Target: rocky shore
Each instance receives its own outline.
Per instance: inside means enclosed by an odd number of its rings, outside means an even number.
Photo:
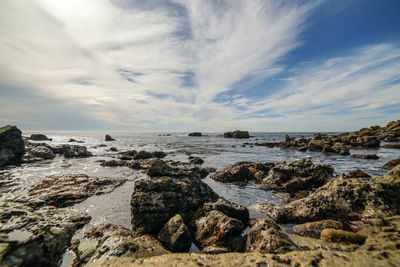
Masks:
[[[346,266],[400,266],[400,159],[393,159],[381,167],[388,170],[386,174],[373,177],[364,171],[356,170],[338,175],[332,166],[309,159],[291,161],[262,162],[240,161],[218,171],[209,167],[200,167],[205,162],[202,158],[191,156],[186,162],[173,160],[164,151],[109,149],[108,158],[93,159],[98,168],[114,170],[118,168],[144,173],[146,177],[134,181],[130,201],[130,227],[104,223],[88,229],[81,229],[92,220],[88,213],[73,209],[76,205],[96,196],[109,194],[123,185],[130,185],[128,177],[107,177],[82,174],[55,175],[50,174],[40,181],[25,188],[10,175],[1,173],[0,192],[0,266],[59,266],[66,250],[73,252],[72,266],[297,266],[327,266],[339,264]],[[53,161],[56,157],[66,159],[95,157],[84,145],[52,144],[51,139],[37,133],[25,139],[15,126],[0,127],[0,164],[8,169],[18,165]],[[331,136],[317,133],[311,140],[289,138],[275,146],[288,149],[320,151],[326,153],[348,154],[349,149],[378,148],[381,142],[400,142],[400,121],[390,123],[385,127],[375,126],[351,133]],[[206,180],[241,188],[250,184],[262,190],[285,194],[285,203],[267,202],[260,203],[255,207],[266,216],[252,217],[248,207],[229,201],[214,190]],[[226,138],[249,138],[248,132],[227,133]],[[376,158],[368,154],[355,155],[362,160]],[[115,139],[109,136],[104,139],[112,144]],[[385,149],[396,149],[395,145]]]

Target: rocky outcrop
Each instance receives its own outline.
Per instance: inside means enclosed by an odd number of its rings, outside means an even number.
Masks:
[[[208,213],[206,212],[210,212],[213,210],[219,211],[232,218],[238,219],[242,222],[244,226],[247,226],[249,222],[249,210],[245,207],[241,205],[228,201],[223,198],[219,198],[217,201],[213,202],[204,203],[203,208],[203,212]]]
[[[182,215],[177,214],[171,218],[164,226],[158,234],[158,238],[165,247],[169,250],[173,252],[188,252],[191,246],[192,242],[191,235],[183,220]]]
[[[38,184],[32,187],[28,191],[28,196],[36,198],[31,201],[31,205],[38,206],[48,205],[57,207],[57,208],[70,206],[81,202],[93,195],[98,195],[108,193],[112,191],[117,187],[126,182],[126,179],[118,178],[101,178],[91,177],[81,174],[76,175],[54,176],[48,177]]]
[[[246,184],[246,183],[254,178],[254,173],[248,168],[253,167],[254,169],[255,164],[250,162],[237,162],[223,170],[216,173],[211,177],[213,179],[220,182],[229,183]]]
[[[202,136],[202,133],[200,132],[192,132],[187,135],[193,137],[198,137]]]
[[[224,134],[224,138],[231,138],[246,139],[250,137],[248,131],[244,131],[236,130],[238,131],[229,132],[225,132]]]
[[[246,243],[246,251],[250,252],[271,253],[283,253],[295,250],[299,248],[294,243],[290,239],[288,235],[282,232],[277,224],[271,220],[267,219],[256,219],[251,222],[251,226],[246,235],[247,236]]]
[[[354,154],[350,156],[354,158],[365,159],[379,159],[379,157],[375,154]]]
[[[276,206],[270,203],[266,203],[259,205],[260,210],[279,222],[286,223],[301,223],[329,219],[340,219],[345,228],[355,230],[360,229],[368,225],[378,225],[382,223],[382,218],[385,217],[400,214],[400,196],[398,193],[400,189],[400,167],[399,165],[384,175],[372,178],[340,178],[332,179],[305,198],[294,201],[287,205],[282,207]]]
[[[390,170],[394,168],[395,167],[400,164],[400,158],[396,159],[394,159],[388,162],[382,166],[382,168]]]
[[[17,127],[8,125],[0,128],[0,167],[11,164],[16,164],[21,162],[21,158],[25,151],[25,147],[24,142],[21,135],[21,131]]]
[[[109,142],[110,141],[115,141],[115,139],[111,137],[111,136],[107,134],[106,136],[105,134],[105,141]]]
[[[46,135],[42,134],[32,134],[26,139],[34,141],[52,141],[52,139],[47,137]]]
[[[47,146],[35,146],[33,147],[28,147],[26,150],[26,152],[23,157],[23,162],[30,163],[44,160],[53,159],[55,158],[55,155],[52,150]]]
[[[323,230],[328,228],[333,229],[341,229],[343,228],[342,223],[336,220],[330,220],[325,220],[300,224],[297,225],[293,227],[293,231],[298,234],[302,236],[306,236],[314,238],[320,238],[320,235]]]

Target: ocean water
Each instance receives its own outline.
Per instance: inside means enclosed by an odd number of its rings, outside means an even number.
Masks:
[[[18,166],[0,171],[0,175],[8,176],[20,184],[20,189],[7,193],[11,195],[24,194],[26,189],[50,175],[74,174],[81,173],[93,176],[104,177],[116,177],[127,178],[128,182],[109,194],[92,197],[77,205],[70,208],[85,211],[92,216],[92,220],[82,232],[101,223],[111,223],[130,227],[130,200],[135,180],[144,178],[145,174],[139,171],[123,167],[102,167],[97,160],[102,159],[110,159],[115,157],[116,152],[111,152],[109,147],[115,147],[120,151],[132,149],[151,151],[163,151],[168,154],[166,158],[187,163],[189,154],[203,158],[205,162],[203,167],[213,167],[220,170],[238,161],[271,162],[282,161],[291,162],[303,158],[309,158],[315,163],[329,164],[334,167],[336,174],[346,173],[352,170],[360,169],[368,173],[372,176],[381,175],[387,171],[380,167],[391,159],[400,158],[400,150],[392,149],[356,150],[350,153],[377,154],[380,158],[376,160],[354,159],[349,156],[333,155],[325,155],[319,152],[307,152],[289,151],[277,148],[270,148],[259,146],[250,146],[242,147],[243,142],[273,142],[282,141],[286,133],[251,133],[252,137],[248,139],[233,139],[223,138],[223,133],[203,133],[203,137],[188,137],[187,133],[157,132],[146,133],[128,132],[42,132],[54,140],[47,143],[53,145],[66,143],[71,138],[81,141],[95,157],[80,159],[65,159],[61,157],[48,161]],[[254,209],[254,205],[261,202],[270,201],[282,206],[281,199],[286,195],[257,189],[255,185],[251,183],[244,187],[216,182],[208,177],[203,180],[208,184],[220,195],[233,202],[246,206],[250,209],[252,217],[263,216]],[[302,137],[312,137],[314,133],[288,133],[289,136]],[[104,142],[104,134],[110,134],[117,141],[109,142]],[[31,132],[23,132],[27,137]],[[100,147],[103,143],[107,147]]]

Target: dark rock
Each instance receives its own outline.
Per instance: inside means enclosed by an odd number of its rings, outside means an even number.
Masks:
[[[345,175],[346,178],[371,178],[371,176],[365,172],[360,170],[354,170]]]
[[[68,142],[82,143],[84,143],[84,141],[82,141],[76,140],[71,138],[71,139],[68,140]]]
[[[29,138],[28,136],[28,140],[37,141],[52,141],[52,139],[49,139],[46,135],[42,134],[31,134]]]
[[[289,239],[288,235],[281,231],[278,225],[271,220],[267,219],[258,219],[253,221],[251,226],[246,235],[247,236],[246,245],[246,251],[249,252],[272,253],[282,253],[298,249],[298,247]]]
[[[22,137],[21,132],[17,127],[8,125],[0,128],[0,167],[11,164],[16,164],[21,162],[22,155],[25,153],[25,145]]]
[[[152,156],[158,158],[162,158],[166,157],[166,153],[162,151],[156,151],[151,153],[154,155]]]
[[[400,164],[400,158],[396,159],[394,159],[388,162],[382,166],[382,168],[390,170],[394,168],[395,167]]]
[[[109,135],[105,135],[105,141],[114,141],[116,140]]]
[[[119,150],[115,147],[110,147],[110,149],[109,150],[113,152],[117,152]]]
[[[350,156],[354,158],[367,159],[379,159],[379,157],[375,154],[354,154]]]
[[[28,163],[33,162],[44,160],[53,159],[55,158],[55,156],[53,152],[49,147],[45,146],[35,146],[33,147],[29,147],[26,151],[25,155],[23,157],[23,161]]]
[[[320,238],[320,233],[321,235],[322,230],[329,228],[334,229],[342,229],[342,225],[339,221],[333,220],[324,220],[320,221],[312,222],[301,224],[299,224],[293,227],[293,231],[298,234],[302,236],[305,236],[315,238]]]
[[[197,137],[202,136],[202,133],[200,132],[191,132],[193,133],[189,133],[188,136]]]
[[[226,183],[246,183],[254,178],[254,173],[249,170],[249,167],[252,167],[256,164],[249,162],[238,162],[221,171],[219,171],[212,176],[210,177],[215,180]]]
[[[75,145],[70,145],[62,144],[64,145],[59,145],[51,148],[54,154],[58,154],[62,155],[66,158],[82,158],[91,157],[92,153],[88,151],[86,147],[85,146]]]
[[[394,144],[387,144],[382,146],[383,148],[394,149],[400,149],[400,143],[396,143]]]
[[[224,137],[227,138],[241,138],[241,139],[245,138],[249,138],[250,136],[249,137],[249,132],[247,131],[242,131],[236,130],[238,131],[228,132],[224,133]]]
[[[173,175],[173,169],[167,164],[163,161],[157,158],[155,159],[154,159],[148,170],[147,174],[151,177],[174,176]]]
[[[124,160],[130,160],[134,159],[134,157],[137,153],[137,151],[135,150],[130,150],[126,151],[123,151],[118,153],[119,157],[119,159]]]
[[[215,210],[219,211],[232,218],[240,220],[245,226],[248,225],[249,219],[249,212],[247,208],[241,205],[234,203],[228,201],[223,198],[219,198],[216,202],[209,202],[204,204],[203,207],[203,211],[207,213],[213,210]]]
[[[204,163],[204,160],[198,157],[195,157],[189,161],[191,162],[189,163],[193,164],[200,165]]]
[[[135,156],[134,154],[133,159],[147,159],[152,158],[155,156],[150,152],[145,151],[142,151],[138,152]]]
[[[150,179],[136,180],[134,188],[134,192],[131,199],[131,210],[132,228],[142,233],[147,233],[157,235],[166,222],[173,216],[179,213],[185,221],[189,221],[195,211],[199,208],[206,202],[214,201],[218,199],[218,195],[206,184],[196,177],[184,177],[177,179],[169,177],[156,178]]]
[[[183,218],[178,214],[177,214],[169,220],[163,227],[158,235],[158,238],[165,247],[169,250],[173,252],[189,252],[192,242],[190,233],[188,229],[184,223]]]

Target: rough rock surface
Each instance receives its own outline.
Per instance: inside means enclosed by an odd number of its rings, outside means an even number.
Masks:
[[[236,130],[238,131],[229,132],[225,132],[224,134],[224,138],[231,138],[246,139],[250,137],[248,131],[244,131]]]
[[[350,156],[354,158],[367,159],[379,159],[379,157],[375,154],[354,154]]]
[[[27,148],[22,160],[27,163],[35,162],[43,160],[53,159],[55,158],[55,154],[53,152],[49,147],[45,146],[35,146],[33,147],[29,147]]]
[[[28,138],[28,140],[37,141],[52,141],[52,139],[49,139],[46,135],[42,134],[31,134]]]
[[[298,234],[302,236],[306,236],[314,238],[320,238],[321,231],[328,228],[335,229],[342,229],[343,226],[342,226],[341,222],[334,220],[323,220],[321,221],[312,222],[301,224],[299,224],[293,227],[293,231]]]
[[[49,205],[57,207],[67,207],[83,201],[93,195],[98,195],[108,193],[112,191],[117,187],[126,182],[126,179],[118,178],[103,178],[91,177],[81,174],[76,175],[54,176],[48,177],[38,184],[28,190],[28,196],[33,196],[40,201],[36,202],[32,201],[32,205],[40,206],[43,205]]]
[[[382,166],[382,168],[390,170],[394,168],[395,167],[400,164],[400,158],[396,159],[394,159],[386,163]]]
[[[191,246],[192,242],[191,235],[183,220],[182,215],[177,214],[171,218],[164,226],[158,234],[158,238],[165,247],[169,250],[173,252],[188,252]]]
[[[250,228],[247,232],[246,249],[247,252],[252,252],[256,251],[262,253],[282,253],[294,250],[298,248],[290,239],[288,235],[282,232],[277,224],[271,220],[267,219],[256,219],[251,222]]]
[[[21,135],[21,131],[17,127],[8,125],[0,128],[0,167],[10,164],[20,163],[21,158],[25,151],[25,147],[24,142]]]
[[[151,234],[156,236],[167,221],[173,216],[178,213],[182,215],[183,219],[187,222],[192,217],[194,212],[206,202],[214,201],[218,199],[218,195],[206,184],[196,177],[184,177],[180,178],[164,177],[158,178],[149,178],[136,181],[134,188],[134,192],[132,195],[131,202],[132,228],[140,232]]]
[[[217,201],[213,202],[204,203],[203,208],[203,210],[205,213],[210,211],[215,210],[219,211],[232,218],[238,219],[239,220],[246,226],[248,225],[249,219],[249,210],[245,207],[241,205],[228,201],[223,198],[219,198]]]
[[[329,219],[340,219],[345,228],[356,230],[364,227],[367,225],[378,225],[382,224],[382,218],[385,217],[400,214],[400,173],[400,167],[399,165],[384,175],[372,178],[349,178],[343,179],[337,178],[330,181],[305,198],[293,201],[286,206],[280,207],[267,202],[258,206],[260,210],[270,216],[278,222],[295,223],[301,223]]]
[[[146,235],[138,235],[134,232],[124,227],[111,225],[102,225],[93,229],[80,240],[76,240],[73,249],[76,255],[74,266],[82,266],[87,263],[100,261],[107,259],[117,259],[123,257],[129,257],[133,259],[156,256],[170,253],[155,239],[156,238]]]
[[[321,240],[323,240],[333,242],[339,242],[349,244],[356,244],[361,245],[365,242],[366,238],[366,236],[360,234],[347,231],[340,230],[329,228],[328,228],[321,231],[320,236]]]

